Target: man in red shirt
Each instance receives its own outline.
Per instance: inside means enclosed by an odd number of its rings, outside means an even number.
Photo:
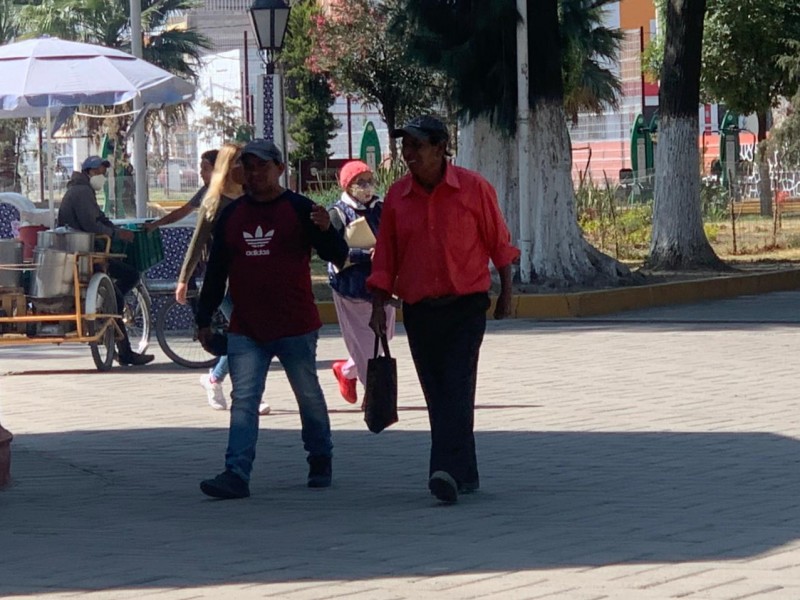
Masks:
[[[509,231],[500,211],[494,188],[479,174],[450,164],[447,159],[448,129],[439,119],[424,115],[391,132],[392,137],[402,138],[402,154],[410,173],[393,184],[387,193],[368,285],[373,293],[372,329],[380,336],[387,330],[383,306],[393,294],[403,299],[403,322],[428,409],[432,440],[429,473],[429,489],[442,503],[456,503],[459,494],[477,491],[479,483],[474,437],[474,403],[479,352],[485,330],[491,281],[489,265],[490,259],[500,274],[501,291],[493,314],[498,320],[511,314],[512,263],[520,254],[511,244]]]

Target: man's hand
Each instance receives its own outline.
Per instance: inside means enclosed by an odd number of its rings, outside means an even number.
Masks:
[[[369,323],[370,328],[374,331],[377,336],[385,336],[387,332],[386,317],[383,301],[373,301],[371,317]]]
[[[134,242],[134,232],[130,230],[126,229],[118,228],[120,229],[115,229],[115,237],[125,242]]]
[[[512,303],[512,270],[511,265],[507,265],[498,269],[500,277],[501,287],[500,292],[495,305],[494,316],[495,319],[503,319],[511,315]]]
[[[387,332],[385,305],[391,298],[390,294],[380,289],[375,289],[370,291],[372,292],[372,308],[371,317],[369,323],[370,328],[374,331],[377,336],[385,336]]]
[[[208,352],[214,354],[211,351],[210,346],[213,335],[213,333],[210,327],[204,327],[197,330],[197,337],[203,348]]]
[[[322,231],[327,231],[330,226],[330,216],[325,208],[320,205],[315,205],[312,209],[310,217],[313,223]]]
[[[144,224],[144,230],[149,233],[158,228],[158,226],[155,221],[151,221]]]
[[[494,312],[494,318],[498,320],[511,316],[512,300],[512,294],[508,290],[500,293],[497,299]]]
[[[175,298],[178,303],[183,305],[187,305],[187,291],[188,287],[187,283],[178,283],[175,292]]]

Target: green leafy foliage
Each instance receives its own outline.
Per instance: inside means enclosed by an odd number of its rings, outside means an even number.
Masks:
[[[400,160],[396,160],[384,164],[378,168],[375,174],[376,191],[379,195],[383,196],[392,184],[407,173],[407,168],[404,162]]]
[[[289,156],[290,162],[296,166],[300,160],[322,160],[329,156],[328,147],[329,141],[335,136],[334,130],[338,127],[338,123],[329,110],[336,100],[326,76],[311,69],[310,63],[313,53],[313,39],[311,34],[320,12],[315,1],[303,0],[292,7],[287,37],[280,59],[285,67],[287,93],[286,98],[286,109],[292,118],[287,131],[295,143],[295,147]]]
[[[252,127],[242,121],[240,108],[236,105],[229,102],[207,98],[203,101],[209,111],[208,115],[196,121],[196,126],[200,128],[202,137],[209,143],[219,135],[225,141],[246,141],[252,137]]]
[[[777,151],[783,163],[783,166],[787,168],[800,168],[800,91],[794,97],[787,112],[787,116],[780,125],[772,130],[769,142],[771,150]]]
[[[341,196],[341,189],[336,185],[331,185],[330,187],[320,190],[311,190],[304,193],[315,202],[327,208],[331,207]]]
[[[576,192],[576,206],[579,224],[587,241],[603,252],[609,253],[617,259],[630,260],[641,260],[647,255],[652,228],[652,203],[628,204],[625,194],[625,190],[607,179],[600,185],[589,178],[581,182]]]
[[[727,187],[715,181],[702,181],[700,189],[700,195],[702,211],[705,218],[713,220],[724,220],[728,215],[729,210],[730,194]]]
[[[660,78],[664,57],[664,37],[663,33],[666,29],[666,0],[653,0],[657,20],[659,24],[658,29],[661,33],[661,36],[651,31],[651,37],[644,50],[642,58],[642,69],[646,76],[652,81],[656,81]]]
[[[516,29],[519,18],[514,0],[487,0],[483,2],[435,0],[407,0],[408,10],[398,17],[398,22],[405,30],[415,32],[410,36],[411,52],[415,59],[442,72],[450,82],[453,100],[460,116],[468,121],[484,117],[510,135],[514,132],[516,121],[517,87],[516,54]],[[580,0],[560,0],[558,4],[561,68],[564,87],[564,104],[567,114],[575,121],[579,112],[603,110],[607,106],[615,106],[620,89],[619,79],[607,68],[609,61],[615,59],[622,33],[602,26],[602,10],[612,0],[600,0],[590,3]],[[536,36],[535,28],[540,26],[541,7],[535,2],[528,1],[529,35]],[[541,82],[531,74],[531,94],[535,98],[544,91]],[[534,55],[529,59],[540,63],[560,54],[551,51],[546,55]]]
[[[624,188],[607,180],[601,185],[589,179],[581,182],[576,192],[576,206],[579,223],[587,240],[601,250],[623,260],[642,260],[647,256],[652,232],[653,206],[652,200],[631,205],[629,196]],[[720,232],[719,222],[725,222],[729,211],[729,196],[723,185],[712,182],[704,182],[701,187],[705,235],[710,242],[715,242]]]
[[[130,0],[43,0],[35,2],[28,2],[19,8],[20,35],[31,37],[45,34],[71,40],[94,43],[130,52]],[[190,80],[197,80],[202,49],[211,48],[209,40],[190,28],[186,29],[167,27],[170,16],[195,6],[195,0],[141,0],[142,10],[142,29],[145,34],[143,52],[145,59],[170,72]]]
[[[706,99],[723,102],[731,109],[740,114],[763,113],[776,104],[780,96],[793,94],[798,88],[778,62],[781,57],[791,53],[791,40],[800,39],[800,9],[796,0],[708,0],[708,10],[705,25],[703,53],[702,87]]]
[[[410,59],[407,51],[409,31],[403,27],[390,27],[405,11],[407,0],[387,0],[378,3],[371,0],[344,0],[330,6],[329,13],[316,15],[313,37],[314,44],[310,64],[313,70],[328,77],[337,93],[351,96],[378,110],[390,129],[418,114],[430,112],[442,103],[444,83],[434,70],[419,65]],[[391,149],[392,156],[396,157],[396,146],[392,142]]]
[[[440,71],[452,82],[453,103],[457,107],[459,115],[469,121],[484,116],[505,131],[514,131],[516,115],[515,111],[517,90],[516,61],[516,37],[515,30],[518,14],[513,0],[474,2],[447,2],[443,0],[408,0],[406,12],[396,15],[394,27],[410,32],[410,55],[417,61]]]
[[[590,112],[599,113],[611,107],[617,109],[619,97],[622,91],[620,79],[608,68],[609,60],[618,57],[623,34],[620,30],[603,27],[603,15],[607,2],[596,2],[589,4],[581,0],[561,0],[559,14],[561,31],[562,53],[562,69],[564,81],[564,104],[567,115],[577,124],[579,112]]]

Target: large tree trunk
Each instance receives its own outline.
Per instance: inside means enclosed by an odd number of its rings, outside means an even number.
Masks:
[[[758,188],[760,204],[760,214],[763,216],[772,216],[772,190],[768,158],[768,144],[766,143],[767,133],[767,115],[766,111],[760,111],[757,113],[758,127],[756,154],[756,163],[760,178]]]
[[[556,287],[567,285],[592,286],[612,285],[619,282],[620,278],[630,276],[629,269],[614,259],[601,253],[586,242],[577,222],[572,174],[571,148],[562,101],[551,101],[538,102],[531,110],[531,162],[530,169],[533,199],[532,206],[532,269],[536,283]]]
[[[529,123],[531,144],[528,164],[517,170],[515,163],[519,161],[516,143],[512,139],[506,153],[500,153],[501,148],[487,144],[495,154],[490,160],[497,161],[512,155],[517,160],[507,161],[510,172],[505,175],[506,183],[500,186],[508,196],[505,213],[514,217],[515,239],[531,240],[530,279],[538,287],[598,286],[618,284],[622,276],[629,276],[630,272],[624,265],[594,249],[584,239],[576,220],[574,191],[571,176],[571,150],[563,107],[564,96],[557,0],[536,1],[527,0],[529,90],[527,99],[531,108]],[[519,214],[507,209],[513,206],[519,207],[517,179],[520,173],[530,178],[531,199],[529,203],[531,231],[519,232]]]
[[[614,259],[599,252],[585,241],[576,220],[574,192],[571,176],[571,154],[564,113],[559,102],[542,102],[531,114],[531,162],[527,169],[531,181],[532,203],[532,230],[526,237],[533,241],[532,264],[533,282],[537,287],[558,288],[573,286],[592,286],[613,285],[631,277],[629,269]],[[492,183],[498,194],[498,200],[512,234],[515,244],[519,239],[518,157],[516,139],[505,137],[484,118],[467,123],[461,130],[457,163],[479,172]]]
[[[665,53],[660,92],[659,142],[656,147],[653,228],[650,252],[646,264],[649,268],[666,270],[704,268],[724,268],[708,242],[703,228],[700,192],[700,166],[699,162],[697,113],[699,102],[700,73],[703,24],[706,7],[705,0],[667,0]]]
[[[459,150],[454,161],[460,165],[478,172],[491,182],[497,193],[499,206],[505,217],[512,236],[512,241],[516,244],[519,239],[519,213],[517,165],[518,159],[515,139],[502,136],[490,123],[486,118],[479,118],[462,126],[459,133]]]
[[[653,233],[647,266],[654,269],[674,270],[707,267],[720,267],[721,263],[708,242],[704,232],[700,202],[700,186],[699,153],[697,145],[697,118],[696,113],[689,117],[663,116],[659,122],[659,141],[656,147],[656,170],[654,196]]]

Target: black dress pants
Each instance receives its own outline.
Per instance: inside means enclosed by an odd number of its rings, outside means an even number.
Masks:
[[[403,319],[411,352],[427,405],[431,430],[430,474],[436,471],[446,471],[460,484],[475,484],[479,483],[474,435],[474,410],[478,360],[486,325],[486,313],[490,304],[488,294],[480,293],[443,300],[439,299],[411,304],[403,303]]]

